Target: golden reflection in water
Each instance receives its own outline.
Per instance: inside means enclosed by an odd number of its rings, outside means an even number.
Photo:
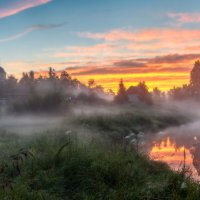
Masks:
[[[186,159],[185,162],[185,166],[192,172],[192,176],[196,179],[200,180],[200,177],[197,172],[193,164],[193,157],[189,149],[188,149],[183,146],[177,148],[174,142],[168,137],[158,142],[154,142],[154,144],[150,151],[150,157],[154,160],[166,162],[173,170],[181,170],[183,166],[184,162],[184,148],[185,150]]]

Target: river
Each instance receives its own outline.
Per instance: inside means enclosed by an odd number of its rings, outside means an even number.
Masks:
[[[188,170],[191,176],[196,180],[200,181],[200,121],[195,121],[195,122],[185,125],[178,127],[169,128],[163,131],[159,132],[152,137],[148,143],[148,151],[149,155],[153,160],[162,161],[168,164],[172,169],[177,171],[180,170],[185,166]]]

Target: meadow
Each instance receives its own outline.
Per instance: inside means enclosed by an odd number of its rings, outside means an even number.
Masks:
[[[153,131],[160,130],[170,125],[179,125],[189,120],[183,115],[179,114],[175,114],[171,111],[151,109],[155,112],[146,109],[132,108],[125,108],[113,114],[104,111],[94,115],[92,111],[86,114],[80,112],[62,120],[59,128],[49,130],[35,133],[12,133],[2,129],[0,133],[0,199],[13,200],[19,200],[23,199],[32,200],[61,200],[65,199],[84,200],[128,200],[136,199],[140,200],[169,199],[186,199],[195,200],[200,198],[199,184],[192,179],[186,169],[183,169],[178,172],[174,172],[164,163],[152,161],[147,155],[140,153],[134,144],[128,142],[124,143],[125,138],[133,132],[137,134],[142,131],[146,134],[153,134]]]

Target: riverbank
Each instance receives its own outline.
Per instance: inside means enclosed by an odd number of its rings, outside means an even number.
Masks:
[[[99,140],[109,141],[116,143],[121,143],[126,136],[132,133],[136,133],[143,132],[147,135],[152,134],[169,127],[174,127],[189,123],[195,118],[194,114],[191,112],[186,113],[182,111],[179,107],[173,106],[169,107],[157,106],[148,107],[148,106],[137,107],[131,106],[121,106],[120,108],[112,107],[94,108],[86,107],[86,112],[81,110],[78,114],[74,116],[68,125],[73,129],[74,129],[78,132],[80,130],[83,132],[90,133],[91,136],[100,138]]]

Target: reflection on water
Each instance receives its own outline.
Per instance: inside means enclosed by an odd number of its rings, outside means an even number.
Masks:
[[[177,171],[182,169],[184,165],[184,153],[185,155],[185,167],[189,169],[192,173],[193,177],[197,179],[200,179],[198,172],[194,166],[193,162],[194,158],[194,157],[191,152],[192,150],[193,149],[188,149],[183,146],[179,147],[176,147],[176,143],[175,145],[174,141],[170,140],[170,137],[166,137],[168,138],[165,138],[161,141],[157,143],[158,142],[155,142],[149,153],[151,158],[154,160],[162,161],[167,163],[172,169]]]
[[[186,125],[188,126],[183,126],[174,128],[170,128],[166,130],[155,135],[155,136],[152,140],[149,150],[149,154],[152,159],[162,161],[167,163],[172,169],[177,170],[181,170],[184,164],[184,150],[185,152],[185,166],[191,170],[192,174],[192,175],[195,179],[200,180],[200,123],[199,121]]]

